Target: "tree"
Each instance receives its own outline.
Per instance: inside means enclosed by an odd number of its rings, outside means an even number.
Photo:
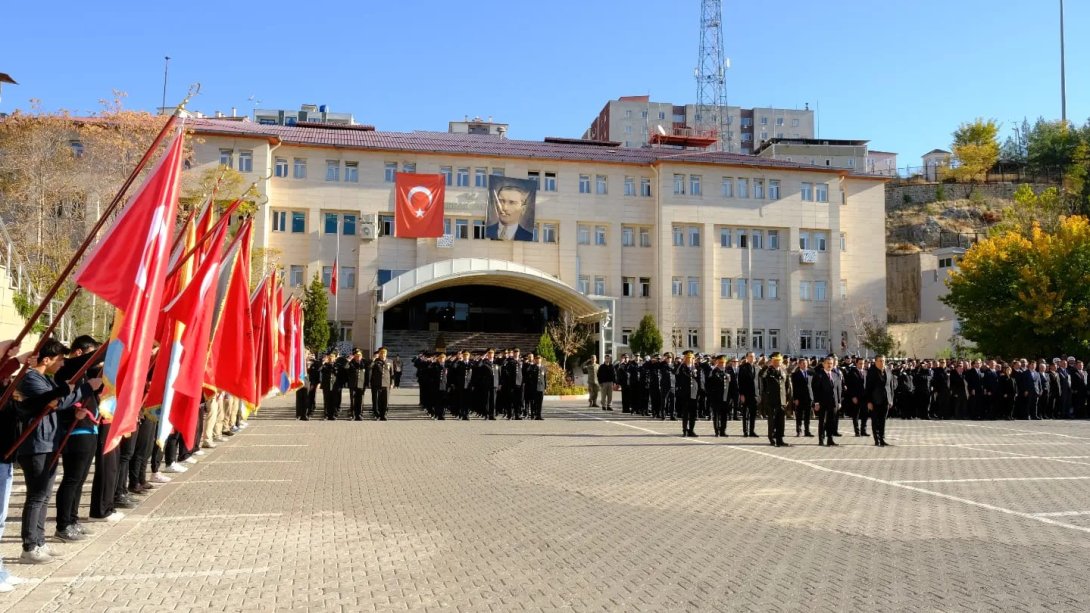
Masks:
[[[970,248],[948,280],[950,292],[941,300],[954,309],[961,323],[961,336],[974,343],[982,354],[999,356],[1035,356],[1085,353],[1090,350],[1090,328],[1082,324],[1090,315],[1090,221],[1081,216],[1061,218],[1054,234],[1035,226],[1028,232],[1010,230],[993,235]]]
[[[578,321],[576,317],[569,311],[564,310],[557,319],[548,323],[546,329],[551,339],[555,349],[559,354],[561,367],[566,369],[568,356],[575,354],[591,335],[591,330],[589,326]]]
[[[328,320],[328,302],[327,291],[319,275],[315,273],[311,283],[305,288],[303,305],[304,317],[304,343],[309,350],[317,354],[326,350],[329,345],[330,337],[330,332]]]
[[[1037,194],[1026,184],[1020,184],[1013,196],[1014,204],[1003,211],[1003,219],[991,229],[993,235],[1009,232],[1016,232],[1026,236],[1031,235],[1034,226],[1039,226],[1045,233],[1052,233],[1057,230],[1063,217],[1071,213],[1071,207],[1056,188],[1049,188]]]
[[[971,123],[964,123],[953,133],[954,141],[952,147],[953,155],[959,164],[950,171],[957,180],[984,180],[988,172],[995,164],[999,156],[999,145],[997,139],[999,126],[994,119],[978,119]]]
[[[877,356],[883,356],[892,357],[897,353],[899,344],[889,331],[888,326],[883,322],[875,318],[862,321],[862,333],[860,336],[860,344],[864,347],[873,352]]]
[[[552,363],[556,363],[556,355],[554,347],[548,331],[543,331],[538,343],[536,350],[536,354],[541,355],[546,362]]]
[[[641,320],[635,332],[630,336],[629,345],[633,352],[646,355],[659,353],[662,349],[663,339],[652,314],[646,314]]]

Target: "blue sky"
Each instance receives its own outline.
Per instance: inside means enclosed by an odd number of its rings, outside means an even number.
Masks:
[[[28,108],[33,97],[45,108],[92,112],[115,88],[128,93],[127,107],[150,110],[161,104],[164,55],[171,55],[167,102],[179,102],[189,82],[202,82],[202,94],[190,105],[194,110],[249,113],[254,95],[265,108],[297,108],[300,103],[324,104],[387,130],[445,130],[447,121],[475,114],[511,123],[511,138],[579,137],[607,100],[623,95],[650,94],[655,101],[693,102],[699,31],[699,0],[591,0],[435,2],[403,1],[216,3],[116,2],[96,4],[67,0],[45,4],[18,2],[5,7],[0,33],[0,69],[21,82],[4,88],[0,111]],[[918,165],[921,153],[947,145],[958,123],[978,116],[999,119],[1004,137],[1022,117],[1059,117],[1058,0],[918,0],[908,3],[851,0],[747,2],[724,0],[725,47],[733,65],[728,74],[728,101],[744,106],[820,107],[820,136],[870,139],[872,148],[899,152],[899,166]],[[1090,1],[1066,0],[1068,117],[1081,125],[1090,115]]]

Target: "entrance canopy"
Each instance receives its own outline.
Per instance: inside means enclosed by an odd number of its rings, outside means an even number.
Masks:
[[[550,274],[534,268],[504,260],[480,258],[461,258],[434,262],[406,272],[381,285],[378,305],[379,313],[411,298],[437,289],[469,285],[491,285],[513,289],[537,296],[571,313],[580,321],[589,323],[603,320],[608,312],[596,303]]]

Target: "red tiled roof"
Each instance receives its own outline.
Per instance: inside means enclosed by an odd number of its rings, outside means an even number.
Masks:
[[[675,162],[696,163],[783,169],[793,169],[839,173],[844,171],[830,168],[740,154],[660,148],[629,148],[579,144],[577,140],[530,141],[509,139],[491,135],[457,134],[430,131],[398,132],[347,130],[330,128],[265,125],[246,122],[231,122],[212,119],[188,119],[186,125],[196,133],[259,138],[275,138],[287,144],[310,146],[412,152],[569,161],[605,162],[641,165]]]

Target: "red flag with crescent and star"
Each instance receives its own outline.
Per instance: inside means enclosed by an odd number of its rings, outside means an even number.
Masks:
[[[396,197],[395,212],[395,236],[403,238],[438,238],[444,234],[444,210],[445,182],[443,174],[434,174],[397,173],[395,184]]]

